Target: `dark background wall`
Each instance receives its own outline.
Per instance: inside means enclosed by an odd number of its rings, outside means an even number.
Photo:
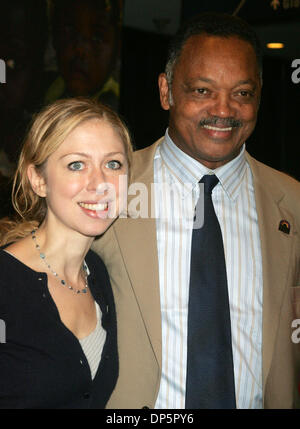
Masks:
[[[261,40],[265,52],[262,97],[257,127],[247,143],[248,151],[259,160],[300,180],[300,143],[299,130],[300,83],[292,82],[292,60],[299,59],[299,81],[300,77],[300,0],[167,0],[25,0],[9,0],[1,2],[0,27],[0,58],[7,62],[7,83],[0,83],[0,217],[11,213],[10,197],[11,179],[20,146],[32,114],[52,99],[68,96],[93,94],[119,111],[128,125],[137,149],[148,146],[164,134],[168,121],[168,113],[160,108],[157,80],[159,73],[163,71],[169,41],[183,20],[203,11],[225,12],[238,15],[250,23],[256,30]],[[116,84],[120,83],[120,94],[115,85],[104,93],[97,86],[97,76],[102,76],[102,83],[111,76]],[[60,78],[68,65],[72,65],[64,77],[73,79],[72,85],[62,88]],[[285,46],[283,50],[272,51],[265,47],[267,42],[283,42]],[[72,74],[76,69],[85,76],[85,83],[75,84]],[[101,69],[111,62],[109,74],[101,73]],[[108,61],[106,55],[109,43],[113,47]],[[62,10],[60,14],[50,14],[54,10]]]
[[[247,142],[248,151],[258,159],[273,167],[286,172],[300,180],[300,137],[298,129],[300,128],[300,84],[293,83],[291,77],[294,70],[291,66],[293,60],[300,57],[300,0],[283,0],[273,3],[269,0],[250,0],[242,2],[238,0],[183,0],[178,7],[178,1],[173,1],[173,10],[159,10],[159,2],[153,1],[152,15],[147,8],[152,0],[139,0],[140,6],[139,10],[134,0],[127,0],[125,4],[122,41],[121,101],[120,110],[126,119],[132,133],[136,147],[141,148],[150,144],[163,134],[167,125],[168,114],[160,108],[157,84],[158,73],[163,71],[168,42],[175,28],[185,19],[197,13],[205,11],[212,11],[230,13],[238,12],[237,15],[249,22],[257,31],[262,43],[281,41],[285,43],[285,49],[272,51],[265,48],[262,100],[256,130]],[[160,28],[156,23],[160,21]]]

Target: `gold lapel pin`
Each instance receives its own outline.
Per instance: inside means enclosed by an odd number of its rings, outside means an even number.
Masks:
[[[281,220],[279,224],[279,228],[278,229],[284,233],[287,234],[291,233],[290,232],[290,223],[286,220]]]

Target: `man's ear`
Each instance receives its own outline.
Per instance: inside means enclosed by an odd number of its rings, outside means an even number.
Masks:
[[[164,110],[169,110],[170,106],[169,101],[169,88],[165,73],[161,73],[158,78],[159,91],[160,95],[160,99],[161,105]]]
[[[38,196],[42,197],[46,197],[46,184],[45,180],[41,174],[37,171],[36,167],[32,164],[30,164],[27,170],[27,176],[30,182],[31,186],[33,190]]]

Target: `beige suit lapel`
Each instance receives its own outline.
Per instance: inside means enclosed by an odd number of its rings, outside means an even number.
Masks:
[[[294,219],[285,207],[283,193],[275,187],[271,176],[266,175],[266,170],[261,168],[260,164],[247,154],[247,159],[253,173],[256,203],[261,241],[263,269],[263,389],[265,388],[267,377],[270,369],[277,329],[279,321],[280,309],[288,278],[289,260],[293,249]],[[118,241],[127,271],[140,311],[141,315],[158,363],[161,368],[161,324],[159,278],[157,254],[156,229],[155,219],[151,217],[147,219],[136,219],[128,218],[123,221],[119,220],[114,227],[117,233]],[[151,214],[151,183],[153,183],[153,159],[157,145],[160,141],[144,151],[140,151],[135,154],[133,175],[131,183],[143,183],[148,192],[148,215]],[[280,220],[287,220],[291,226],[290,234],[286,234],[278,230]],[[132,200],[136,196],[129,196],[128,201],[129,207]]]
[[[158,363],[161,368],[161,321],[159,280],[157,250],[156,231],[156,223],[154,218],[151,218],[151,209],[154,214],[151,204],[151,185],[154,181],[153,176],[153,159],[158,142],[149,148],[134,154],[134,168],[128,194],[134,192],[135,183],[142,184],[137,187],[147,192],[148,218],[143,219],[139,218],[134,219],[130,218],[130,208],[137,199],[136,195],[128,195],[129,217],[124,220],[120,219],[114,226],[116,231],[121,252],[136,299],[138,303],[141,315]],[[140,197],[139,191],[137,194]]]
[[[265,391],[266,382],[270,369],[279,321],[281,305],[288,280],[290,259],[294,243],[295,225],[294,219],[285,207],[283,192],[276,188],[276,184],[271,180],[273,176],[266,174],[266,170],[261,168],[261,164],[252,158],[247,153],[247,159],[253,173],[256,203],[261,242],[263,273],[263,391]],[[281,220],[287,220],[291,227],[289,235],[279,230],[279,225]]]

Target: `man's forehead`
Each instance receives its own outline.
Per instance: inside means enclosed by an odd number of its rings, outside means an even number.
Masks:
[[[259,67],[255,50],[251,43],[249,41],[242,39],[237,36],[220,36],[210,35],[206,34],[193,35],[188,38],[182,47],[180,54],[176,63],[175,64],[175,69],[183,63],[185,68],[188,68],[189,64],[200,62],[203,66],[207,61],[217,63],[227,57],[229,61],[242,61],[248,64],[248,67],[252,67],[255,63],[259,74]]]
[[[256,87],[260,86],[261,76],[260,69],[254,48],[249,42],[234,36],[226,37],[203,34],[198,35],[193,35],[187,40],[180,53],[180,55],[174,65],[173,74],[173,81],[179,79],[178,83],[193,84],[200,80],[204,81],[208,79],[219,82],[227,76],[228,85],[235,83],[236,87],[238,81],[248,81],[249,84]]]

